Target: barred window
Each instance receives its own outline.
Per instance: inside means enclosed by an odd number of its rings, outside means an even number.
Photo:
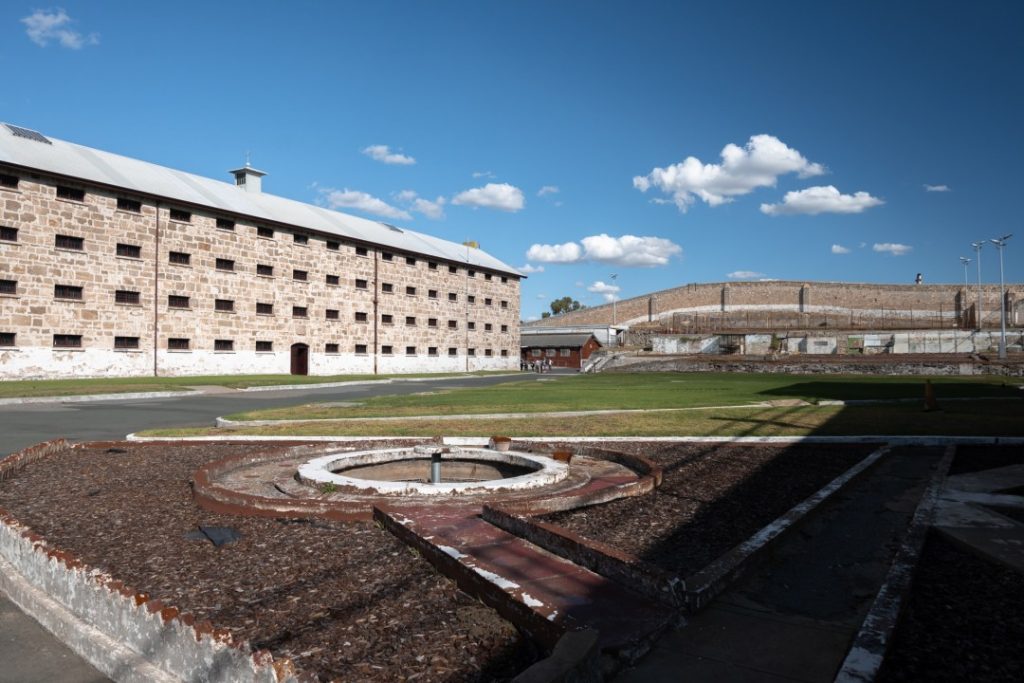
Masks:
[[[489,349],[485,349],[485,354],[484,352],[485,357],[492,357],[493,354],[492,349],[488,348]]]
[[[405,322],[406,326],[415,326],[416,324],[416,317],[414,316],[406,316],[405,318]]]
[[[492,280],[492,274],[488,273],[486,273],[485,272],[484,279],[488,281]]]
[[[214,351],[234,351],[234,345],[233,340],[227,339],[215,339],[214,346]]]
[[[326,319],[331,320],[339,320],[339,309],[326,309]]]
[[[79,286],[63,285],[57,284],[54,288],[54,297],[58,299],[79,300],[83,300],[83,287]]]
[[[448,355],[451,356],[456,356],[457,354],[457,348],[455,347],[449,347],[448,350]]]
[[[16,345],[16,333],[8,332],[0,332],[0,346],[4,346],[9,347]]]
[[[326,243],[326,249],[334,251],[339,251],[340,247],[340,243],[336,241],[332,241],[328,240]]]
[[[490,323],[485,323],[485,331],[488,332],[492,331],[493,327],[494,326]]]
[[[293,279],[297,281],[308,281],[308,272],[303,270],[293,269]]]
[[[330,354],[339,354],[339,344],[335,343],[325,343],[325,353]]]
[[[428,347],[428,356],[436,357],[438,354],[438,347],[432,346],[433,347]]]
[[[63,186],[57,186],[56,191],[56,198],[61,199],[79,202],[84,202],[85,198],[85,191],[80,188],[74,188]]]
[[[476,274],[476,271],[474,270],[468,270],[467,275],[471,278],[475,278]]]
[[[389,283],[382,283],[381,288],[382,293],[393,293],[393,284]]]
[[[416,347],[414,346],[407,346],[406,349],[406,355],[408,356],[412,356],[416,355]]]
[[[501,324],[500,331],[503,333],[507,333],[508,331],[508,325],[503,324],[502,326]]]
[[[414,266],[416,265],[417,261],[414,257],[406,257],[405,260],[407,265]]]
[[[435,328],[437,327],[437,318],[428,318],[428,327]]]
[[[126,304],[140,304],[140,293],[136,291],[122,290],[115,290],[115,303]]]
[[[368,284],[367,280],[363,279],[358,279],[358,277],[355,281],[355,288],[364,290],[368,288]]]
[[[59,249],[75,250],[80,251],[84,250],[84,238],[75,236],[61,235],[55,235],[55,247]]]
[[[119,197],[117,200],[117,210],[134,213],[141,213],[141,209],[142,205],[140,201],[123,197]]]
[[[307,235],[295,233],[293,236],[293,240],[295,244],[302,245],[308,245],[308,237]]]
[[[501,356],[503,357],[507,357],[508,355],[508,350],[506,349],[502,349],[501,352]]]
[[[168,349],[172,350],[185,351],[190,349],[190,340],[187,338],[168,338]]]
[[[116,244],[116,255],[120,257],[133,258],[137,259],[141,257],[141,246],[121,243]]]
[[[458,297],[457,298],[457,293],[453,292],[449,292],[448,295],[448,300],[451,302],[456,302]]]
[[[273,309],[274,307],[272,303],[256,302],[256,315],[273,315]]]
[[[0,279],[0,294],[6,294],[13,295],[17,294],[17,281],[14,280]]]
[[[457,266],[450,265],[448,268],[450,274],[455,274],[459,271],[458,270]]]
[[[114,341],[114,349],[138,349],[140,345],[140,337],[115,336]]]
[[[389,325],[393,323],[393,314],[381,314],[381,320],[382,324]]]
[[[169,262],[173,264],[182,265],[190,265],[190,254],[182,252],[172,251],[169,254]]]
[[[368,313],[366,312],[357,311],[355,314],[355,322],[368,322]]]
[[[475,295],[468,295],[467,299],[469,304],[475,304],[476,300],[476,299]]]
[[[191,223],[191,212],[184,210],[171,208],[169,212],[170,220],[185,223]]]
[[[18,229],[13,227],[5,226],[0,226],[0,241],[18,242]]]
[[[365,247],[361,247],[357,246],[355,249],[356,256],[364,256],[364,257],[368,256],[368,249]]]
[[[229,231],[234,231],[236,224],[233,220],[225,218],[216,218],[216,227],[219,229]]]
[[[363,355],[367,354],[367,344],[355,344],[355,353],[358,354]]]
[[[437,270],[438,266],[437,262],[429,261],[428,264],[428,269],[433,270]]]
[[[492,306],[493,302],[491,298],[485,298],[485,306]]]
[[[274,230],[268,227],[258,226],[257,229],[257,236],[261,238],[272,239],[274,238]]]
[[[326,277],[326,285],[336,286],[340,284],[340,276],[336,275],[328,274]]]
[[[475,348],[468,348],[467,351],[467,355],[471,357],[475,357]]]
[[[82,335],[53,334],[53,346],[56,348],[81,348],[82,344]]]
[[[171,308],[187,309],[190,305],[190,300],[188,296],[174,295],[168,295],[168,307]]]
[[[292,316],[295,318],[308,318],[308,308],[303,306],[293,306],[292,311]]]
[[[265,341],[259,340],[255,342],[255,348],[256,352],[273,352],[273,341]]]
[[[384,355],[392,355],[393,351],[393,346],[389,345],[382,345],[381,349],[381,353]]]
[[[386,261],[393,261],[393,254],[388,252],[382,252],[381,255],[381,260]]]
[[[438,297],[438,290],[430,289],[432,290],[428,290],[428,298],[431,299],[435,299],[435,301]]]
[[[501,308],[503,309],[507,309],[508,307],[508,303],[510,303],[506,300],[502,300],[501,303]]]
[[[458,324],[456,320],[449,320],[448,323],[448,328],[451,329],[456,329],[458,328]]]
[[[215,264],[217,270],[233,272],[235,269],[235,261],[230,259],[220,258],[216,258]]]
[[[18,187],[19,182],[19,178],[15,176],[6,174],[0,174],[0,187],[15,189]]]
[[[273,271],[274,269],[272,265],[262,264],[257,264],[256,269],[256,273],[258,276],[271,277],[273,276]]]
[[[234,301],[225,299],[215,299],[215,310],[221,312],[234,312]]]
[[[472,321],[467,321],[467,326],[469,330],[474,331],[476,330],[476,323]]]
[[[406,290],[406,294],[411,296],[415,296],[416,292],[416,287],[412,286],[407,286],[405,292]]]

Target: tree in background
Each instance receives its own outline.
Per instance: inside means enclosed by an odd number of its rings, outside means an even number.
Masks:
[[[578,301],[569,296],[566,296],[555,300],[550,303],[551,313],[556,315],[585,308],[585,306]],[[549,317],[546,315],[542,315],[542,317]]]

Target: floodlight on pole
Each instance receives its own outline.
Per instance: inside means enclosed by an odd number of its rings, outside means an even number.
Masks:
[[[1013,234],[1007,234],[1002,237],[990,240],[996,247],[999,253],[1000,265],[1000,320],[1001,324],[1000,335],[1000,342],[998,356],[1000,360],[1005,360],[1007,355],[1006,344],[1006,312],[1005,307],[1006,297],[1003,264],[1003,253],[1006,243]]]
[[[964,268],[964,283],[965,285],[963,301],[962,300],[963,308],[966,309],[966,295],[969,287],[968,280],[968,266],[971,262],[973,260],[962,256],[958,257]],[[966,311],[964,309],[965,326],[966,326]]]
[[[971,242],[971,245],[976,253],[976,258],[978,274],[977,295],[978,300],[977,309],[977,327],[980,332],[982,328],[982,296],[981,273],[981,250],[984,245],[984,241]]]
[[[613,326],[617,323],[616,309],[617,295],[617,290],[610,292],[612,296],[613,312],[613,318],[612,322]],[[615,282],[617,280],[618,274],[617,273],[613,273],[609,275],[613,285],[613,290],[614,290]]]

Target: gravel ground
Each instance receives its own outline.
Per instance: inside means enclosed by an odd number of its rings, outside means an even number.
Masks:
[[[664,468],[664,483],[651,495],[614,501],[607,504],[547,515],[541,519],[566,527],[572,532],[613,546],[678,575],[689,576],[741,542],[865,457],[874,447],[835,445],[711,445],[685,444],[667,446],[652,447],[634,446],[630,449],[643,452]]]
[[[300,522],[209,514],[192,503],[189,478],[201,463],[255,449],[252,445],[125,446],[119,449],[75,449],[55,454],[31,465],[0,487],[0,504],[58,548],[68,551],[137,589],[232,632],[233,636],[292,660],[303,670],[327,679],[362,681],[485,681],[511,678],[536,658],[534,647],[507,621],[469,597],[391,535],[370,523]],[[239,541],[217,548],[207,541],[186,540],[185,534],[201,525],[232,527],[243,535]]]
[[[955,545],[936,532],[931,532],[920,557],[912,592],[905,607],[877,681],[887,683],[910,681],[1023,681],[1024,674],[1024,574],[981,558]]]

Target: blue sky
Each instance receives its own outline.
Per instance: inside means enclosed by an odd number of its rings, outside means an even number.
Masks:
[[[523,285],[523,316],[537,317],[552,299],[568,294],[590,305],[686,283],[762,278],[910,283],[919,271],[927,282],[962,282],[970,241],[1018,232],[1005,251],[1007,281],[1024,281],[1024,238],[1018,207],[1022,182],[1024,87],[1024,2],[698,3],[634,2],[64,2],[60,8],[8,0],[0,9],[0,66],[5,74],[0,119],[40,130],[44,134],[216,178],[246,159],[269,173],[263,190],[459,240],[474,239],[499,259],[534,271]],[[982,280],[998,281],[997,252],[989,246],[982,253]]]

